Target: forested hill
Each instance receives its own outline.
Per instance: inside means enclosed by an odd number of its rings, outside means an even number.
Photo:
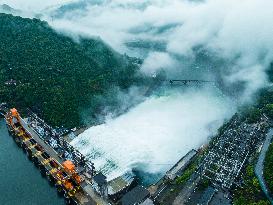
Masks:
[[[99,95],[104,95],[111,88],[117,86],[124,89],[137,82],[140,79],[135,77],[139,70],[138,60],[125,55],[121,55],[114,51],[108,46],[98,39],[88,40],[83,38],[78,44],[69,38],[57,33],[49,27],[47,23],[36,19],[26,19],[5,14],[0,14],[0,102],[6,102],[11,105],[23,110],[29,107],[54,126],[64,125],[70,127],[79,125],[81,121],[79,110],[89,106],[92,101],[92,97]],[[99,104],[93,105],[94,111],[99,111]]]

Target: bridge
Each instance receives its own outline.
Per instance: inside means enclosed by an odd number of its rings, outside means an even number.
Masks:
[[[155,77],[153,80],[153,82],[147,87],[149,87],[146,92],[145,95],[146,96],[150,96],[154,90],[163,85],[180,86],[192,85],[209,84],[214,84],[217,82],[213,81],[206,80],[194,79],[167,79]]]
[[[204,80],[190,79],[170,79],[172,80],[168,80],[171,85],[175,84],[176,83],[182,83],[183,85],[187,85],[191,83],[196,84],[202,84],[211,83],[215,83],[215,81]]]

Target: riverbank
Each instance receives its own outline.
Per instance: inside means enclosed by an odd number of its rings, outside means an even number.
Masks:
[[[273,129],[271,128],[267,134],[262,148],[255,168],[255,173],[259,181],[261,187],[264,193],[268,199],[271,203],[272,204],[273,204],[273,200],[270,194],[265,181],[264,178],[263,172],[264,168],[264,164],[267,150],[268,150],[270,144],[273,136]]]

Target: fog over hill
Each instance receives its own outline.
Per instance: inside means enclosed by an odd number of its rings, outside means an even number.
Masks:
[[[179,0],[100,0],[44,1],[39,5],[33,0],[26,1],[14,0],[0,0],[0,3],[4,3],[45,20],[57,31],[71,37],[77,42],[78,36],[91,37],[99,37],[109,45],[119,52],[143,58],[142,70],[146,75],[151,75],[162,69],[166,71],[168,78],[205,79],[219,81],[226,92],[226,96],[222,96],[218,88],[185,89],[160,92],[157,96],[150,97],[124,115],[114,119],[110,118],[106,123],[89,129],[73,142],[77,146],[85,153],[95,160],[96,166],[108,173],[111,178],[122,170],[134,168],[139,170],[144,169],[152,173],[161,173],[166,170],[166,166],[152,166],[152,164],[172,164],[187,151],[192,148],[196,148],[207,140],[208,136],[215,132],[222,122],[234,113],[238,104],[254,102],[255,91],[268,85],[268,77],[266,72],[273,60],[273,40],[272,36],[273,26],[273,2],[266,0],[207,0],[201,1]],[[107,170],[108,162],[114,162],[113,170]],[[100,158],[94,157],[93,153],[99,153]]]
[[[20,9],[26,12],[31,12],[43,19],[48,20],[51,26],[60,31],[77,39],[77,34],[91,37],[98,36],[119,52],[124,52],[146,58],[143,68],[144,72],[149,73],[153,72],[157,69],[164,68],[177,76],[177,72],[182,76],[197,67],[199,74],[211,69],[209,73],[213,76],[220,74],[226,84],[238,84],[242,87],[244,100],[257,89],[266,85],[267,78],[264,72],[268,67],[273,57],[273,40],[270,33],[273,29],[272,15],[273,2],[265,0],[247,0],[239,2],[235,0],[222,0],[218,1],[212,0],[203,1],[159,0],[73,0],[44,1],[38,4],[33,0],[22,1],[18,0],[1,0],[0,3],[9,5],[16,9]],[[197,65],[188,64],[200,53],[204,53],[203,58],[209,59],[208,63],[212,59],[213,63]],[[218,60],[222,63],[216,66],[214,60]]]

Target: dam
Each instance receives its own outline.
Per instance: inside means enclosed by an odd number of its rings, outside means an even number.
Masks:
[[[122,203],[127,204],[127,200],[136,192],[142,193],[143,198],[134,200],[142,201],[151,200],[149,192],[145,188],[163,178],[169,178],[165,174],[169,169],[174,177],[181,174],[188,161],[195,155],[193,149],[196,149],[206,142],[208,137],[232,114],[232,110],[228,108],[225,99],[214,92],[203,90],[193,95],[191,91],[181,93],[175,92],[166,93],[151,97],[117,118],[109,120],[104,124],[92,127],[77,136],[77,130],[56,130],[48,125],[34,113],[30,111],[27,116],[22,117],[15,109],[2,109],[10,133],[13,137],[15,142],[24,150],[28,157],[56,188],[59,193],[64,196],[67,204],[80,204],[84,205],[93,204],[117,204]],[[196,121],[193,128],[192,121]],[[181,159],[185,155],[190,157]],[[186,153],[194,153],[190,156]]]
[[[88,129],[73,140],[71,144],[79,150],[89,159],[94,163],[96,168],[104,173],[108,179],[112,179],[125,173],[134,172],[140,180],[142,184],[146,186],[154,183],[158,180],[183,156],[192,149],[197,149],[203,144],[207,142],[209,136],[216,132],[223,122],[225,118],[229,118],[234,111],[231,103],[213,89],[198,89],[175,90],[172,87],[172,91],[166,91],[150,97],[124,114],[116,118],[110,118],[103,124],[92,127]]]

